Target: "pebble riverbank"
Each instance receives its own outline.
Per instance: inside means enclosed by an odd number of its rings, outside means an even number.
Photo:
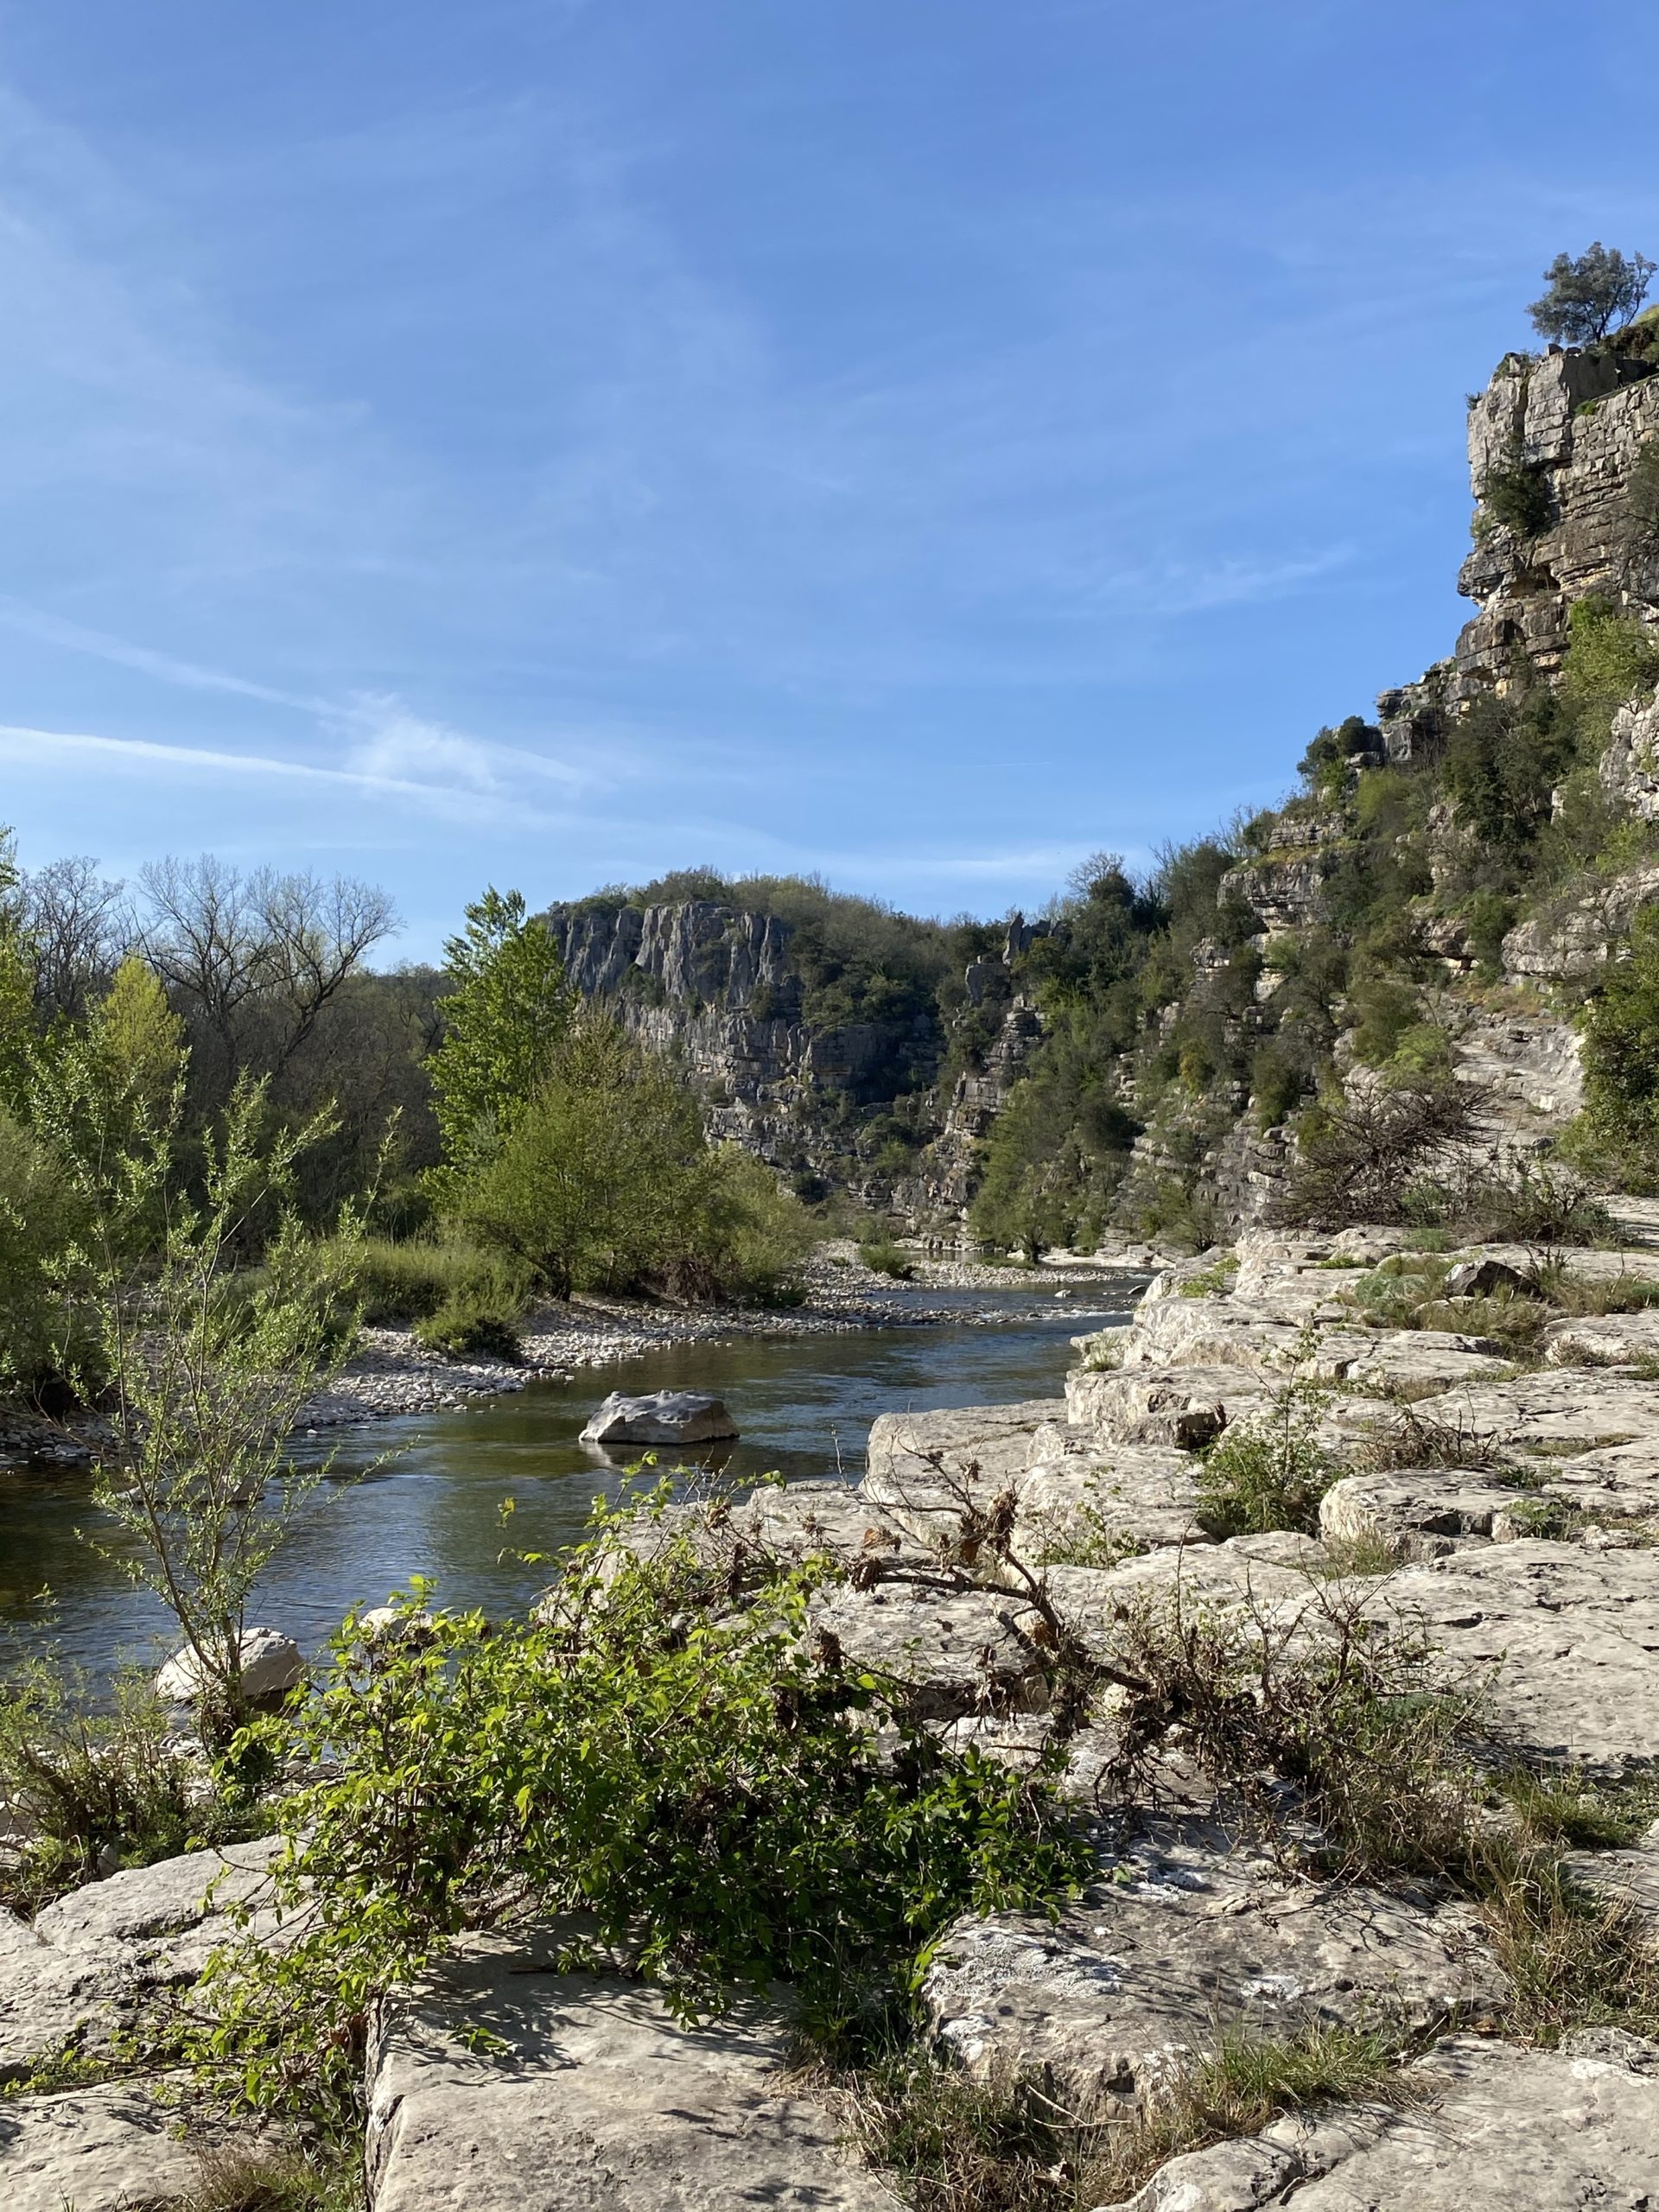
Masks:
[[[1060,1255],[1036,1268],[991,1267],[961,1259],[915,1259],[912,1281],[902,1286],[862,1265],[851,1244],[823,1247],[805,1269],[804,1304],[794,1307],[734,1309],[671,1307],[636,1300],[592,1295],[532,1309],[523,1328],[524,1361],[517,1365],[493,1358],[454,1359],[427,1352],[407,1328],[365,1328],[359,1352],[333,1385],[305,1409],[299,1427],[309,1433],[385,1417],[448,1410],[522,1389],[531,1380],[568,1380],[574,1370],[612,1364],[687,1344],[723,1345],[745,1338],[786,1338],[951,1324],[993,1327],[1025,1318],[1020,1309],[983,1308],[966,1313],[956,1304],[929,1304],[917,1292],[1013,1289],[1069,1297],[1158,1264],[1149,1248],[1137,1245],[1108,1259]]]

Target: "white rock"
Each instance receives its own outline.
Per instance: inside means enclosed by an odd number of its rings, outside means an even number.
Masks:
[[[894,2196],[842,2147],[842,2126],[804,2094],[786,2071],[788,2034],[774,2016],[749,2006],[708,2028],[677,2025],[654,1993],[633,1984],[537,1970],[534,1960],[498,1939],[475,1937],[435,1975],[420,1998],[385,2009],[369,2056],[368,2167],[372,2212],[737,2212],[741,2207],[813,2208],[813,2212],[899,2212]],[[488,2029],[502,2039],[495,2049],[470,2048],[459,2031],[469,2024]]]
[[[195,2151],[179,2137],[177,2107],[160,2103],[140,2084],[117,2082],[48,2095],[24,2097],[0,2104],[0,2159],[7,2212],[130,2212],[175,2202],[196,2186],[200,2172]]]
[[[1096,1891],[1051,1923],[1039,1914],[1007,1913],[959,1921],[944,1936],[923,1986],[922,2000],[933,2026],[970,2072],[988,2078],[1030,2069],[1084,2108],[1139,2101],[1167,2074],[1173,2052],[1198,2056],[1233,2024],[1281,2035],[1312,2019],[1360,2024],[1389,2018],[1421,2029],[1462,2005],[1499,2002],[1507,1985],[1484,1946],[1482,1923],[1471,1906],[1333,1883],[1321,1886],[1285,1880],[1255,1853],[1229,1851],[1219,1836],[1160,1821],[1128,1844]]]
[[[244,1694],[255,1700],[277,1695],[296,1687],[303,1675],[303,1657],[299,1647],[290,1637],[269,1626],[256,1626],[244,1630],[239,1643]],[[200,1692],[200,1671],[194,1653],[187,1647],[174,1655],[160,1669],[156,1678],[156,1691],[168,1704],[192,1704]]]
[[[664,1390],[635,1396],[614,1391],[603,1402],[582,1432],[581,1441],[600,1445],[684,1445],[736,1438],[740,1431],[721,1399],[698,1392]]]

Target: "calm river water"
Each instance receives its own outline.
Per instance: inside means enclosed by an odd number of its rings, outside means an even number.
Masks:
[[[538,1383],[472,1412],[379,1421],[322,1440],[315,1448],[335,1452],[330,1477],[307,1503],[250,1614],[316,1648],[351,1605],[378,1605],[416,1572],[436,1581],[441,1602],[505,1611],[526,1604],[550,1576],[502,1556],[501,1502],[514,1500],[511,1541],[516,1549],[556,1549],[579,1535],[592,1497],[618,1488],[621,1471],[576,1440],[591,1410],[608,1391],[695,1386],[723,1395],[743,1433],[728,1466],[739,1477],[778,1470],[789,1478],[861,1476],[868,1428],[878,1414],[1060,1395],[1073,1334],[1128,1315],[1144,1278],[1125,1276],[1056,1300],[1052,1293],[917,1291],[917,1302],[1014,1316],[997,1325],[953,1325],[685,1347],[578,1374],[569,1386]],[[0,1624],[31,1640],[46,1637],[97,1673],[120,1657],[149,1658],[165,1637],[162,1611],[75,1535],[103,1533],[84,1478],[0,1471]],[[46,1588],[54,1600],[49,1624],[38,1596]]]

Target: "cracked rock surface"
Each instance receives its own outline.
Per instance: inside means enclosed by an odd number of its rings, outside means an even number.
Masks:
[[[533,1953],[499,1939],[474,1937],[416,1999],[385,2007],[369,2055],[369,2170],[371,2212],[719,2212],[753,2204],[823,2212],[897,2212],[897,2198],[842,2151],[836,2120],[796,2089],[785,2069],[789,2037],[777,2017],[755,2007],[706,2029],[677,2025],[652,1991],[624,1981],[561,1974],[539,1967]],[[463,2024],[486,2027],[501,2044],[486,2054],[467,2047],[456,2032]]]
[[[1180,2063],[1213,2049],[1219,2030],[1242,2024],[1271,2036],[1314,2019],[1360,2025],[1382,2017],[1414,2029],[1501,2002],[1505,1984],[1481,1944],[1479,1918],[1470,1907],[1411,1893],[1286,1880],[1270,1861],[1203,1830],[1153,1822],[1104,1864],[1101,1885],[1052,1924],[1039,1915],[1004,1914],[959,1921],[943,1941],[924,1985],[923,2000],[931,2024],[971,2073],[991,2076],[1012,2069],[1040,2069],[1085,2109],[1141,2100]]]

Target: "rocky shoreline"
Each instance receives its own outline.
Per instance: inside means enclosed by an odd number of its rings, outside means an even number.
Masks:
[[[1026,1318],[1020,1309],[979,1308],[928,1301],[925,1293],[1008,1290],[1049,1293],[1059,1300],[1106,1287],[1121,1287],[1156,1262],[1152,1247],[1125,1242],[1122,1253],[1092,1259],[1060,1255],[1032,1269],[913,1255],[913,1278],[903,1285],[862,1265],[849,1242],[823,1247],[805,1269],[804,1304],[775,1309],[674,1307],[639,1300],[589,1295],[533,1309],[524,1324],[522,1364],[487,1357],[453,1358],[424,1351],[410,1329],[365,1327],[358,1353],[329,1388],[304,1409],[298,1427],[308,1433],[382,1418],[453,1410],[520,1390],[531,1381],[567,1382],[575,1370],[606,1366],[685,1345],[726,1345],[745,1338],[786,1339],[945,1325],[995,1327]]]
[[[1176,1603],[1210,1633],[1262,1637],[1284,1666],[1313,1663],[1332,1637],[1413,1637],[1436,1681],[1478,1683],[1503,1752],[1556,1789],[1633,1810],[1565,1861],[1587,1912],[1612,1911],[1637,1946],[1659,1947],[1659,1331],[1649,1249],[1539,1256],[1509,1248],[1413,1255],[1397,1230],[1260,1234],[1160,1273],[1128,1327],[1081,1338],[1064,1399],[880,1419],[861,1484],[799,1483],[733,1507],[676,1509],[696,1542],[825,1556],[842,1568],[810,1599],[810,1630],[847,1662],[896,1678],[931,1728],[1018,1765],[1052,1745],[1077,1807],[1095,1811],[1128,1727],[1122,1693],[1064,1694],[1059,1652],[1124,1666],[1125,1637]],[[963,1918],[939,1942],[920,1993],[928,2034],[944,2062],[982,2083],[1038,2077],[1066,2109],[1135,2120],[1166,2091],[1173,2066],[1206,2062],[1228,2036],[1388,2032],[1400,2053],[1374,2095],[1286,2108],[1264,2128],[1174,2148],[1141,2187],[1097,2212],[1344,2212],[1360,2205],[1436,2212],[1559,2212],[1659,2201],[1659,2040],[1618,2024],[1615,2003],[1564,1990],[1544,2032],[1489,1910],[1418,1874],[1331,1879],[1242,1819],[1179,1728],[1163,1743],[1156,1786],[1096,1826],[1099,1879],[1055,1917],[1000,1912]],[[772,2013],[688,2029],[645,1986],[561,1973],[520,1937],[468,1937],[419,1996],[386,2008],[369,2050],[367,2166],[371,2212],[442,2212],[466,2199],[564,2212],[600,2201],[618,2212],[761,2200],[894,2212],[893,2187],[849,2153],[832,2109],[785,2068],[786,2027]],[[226,1894],[257,1908],[260,1846],[114,1875],[23,1923],[0,1918],[0,2077],[22,2074],[46,2045],[143,2012],[145,1988],[188,1982],[214,1936]],[[16,2097],[0,2122],[16,2212],[112,2212],[153,2176],[155,2113],[142,2082]],[[1216,1523],[1216,1443],[1283,1433],[1289,1419],[1327,1471],[1313,1508],[1232,1536]],[[1468,1326],[1414,1325],[1367,1298],[1413,1268],[1489,1287],[1450,1297]],[[1536,1302],[1526,1357],[1495,1338],[1494,1282]],[[465,2039],[480,2006],[511,2024],[500,2049],[481,2056]],[[229,1888],[193,1907],[217,1872]]]

